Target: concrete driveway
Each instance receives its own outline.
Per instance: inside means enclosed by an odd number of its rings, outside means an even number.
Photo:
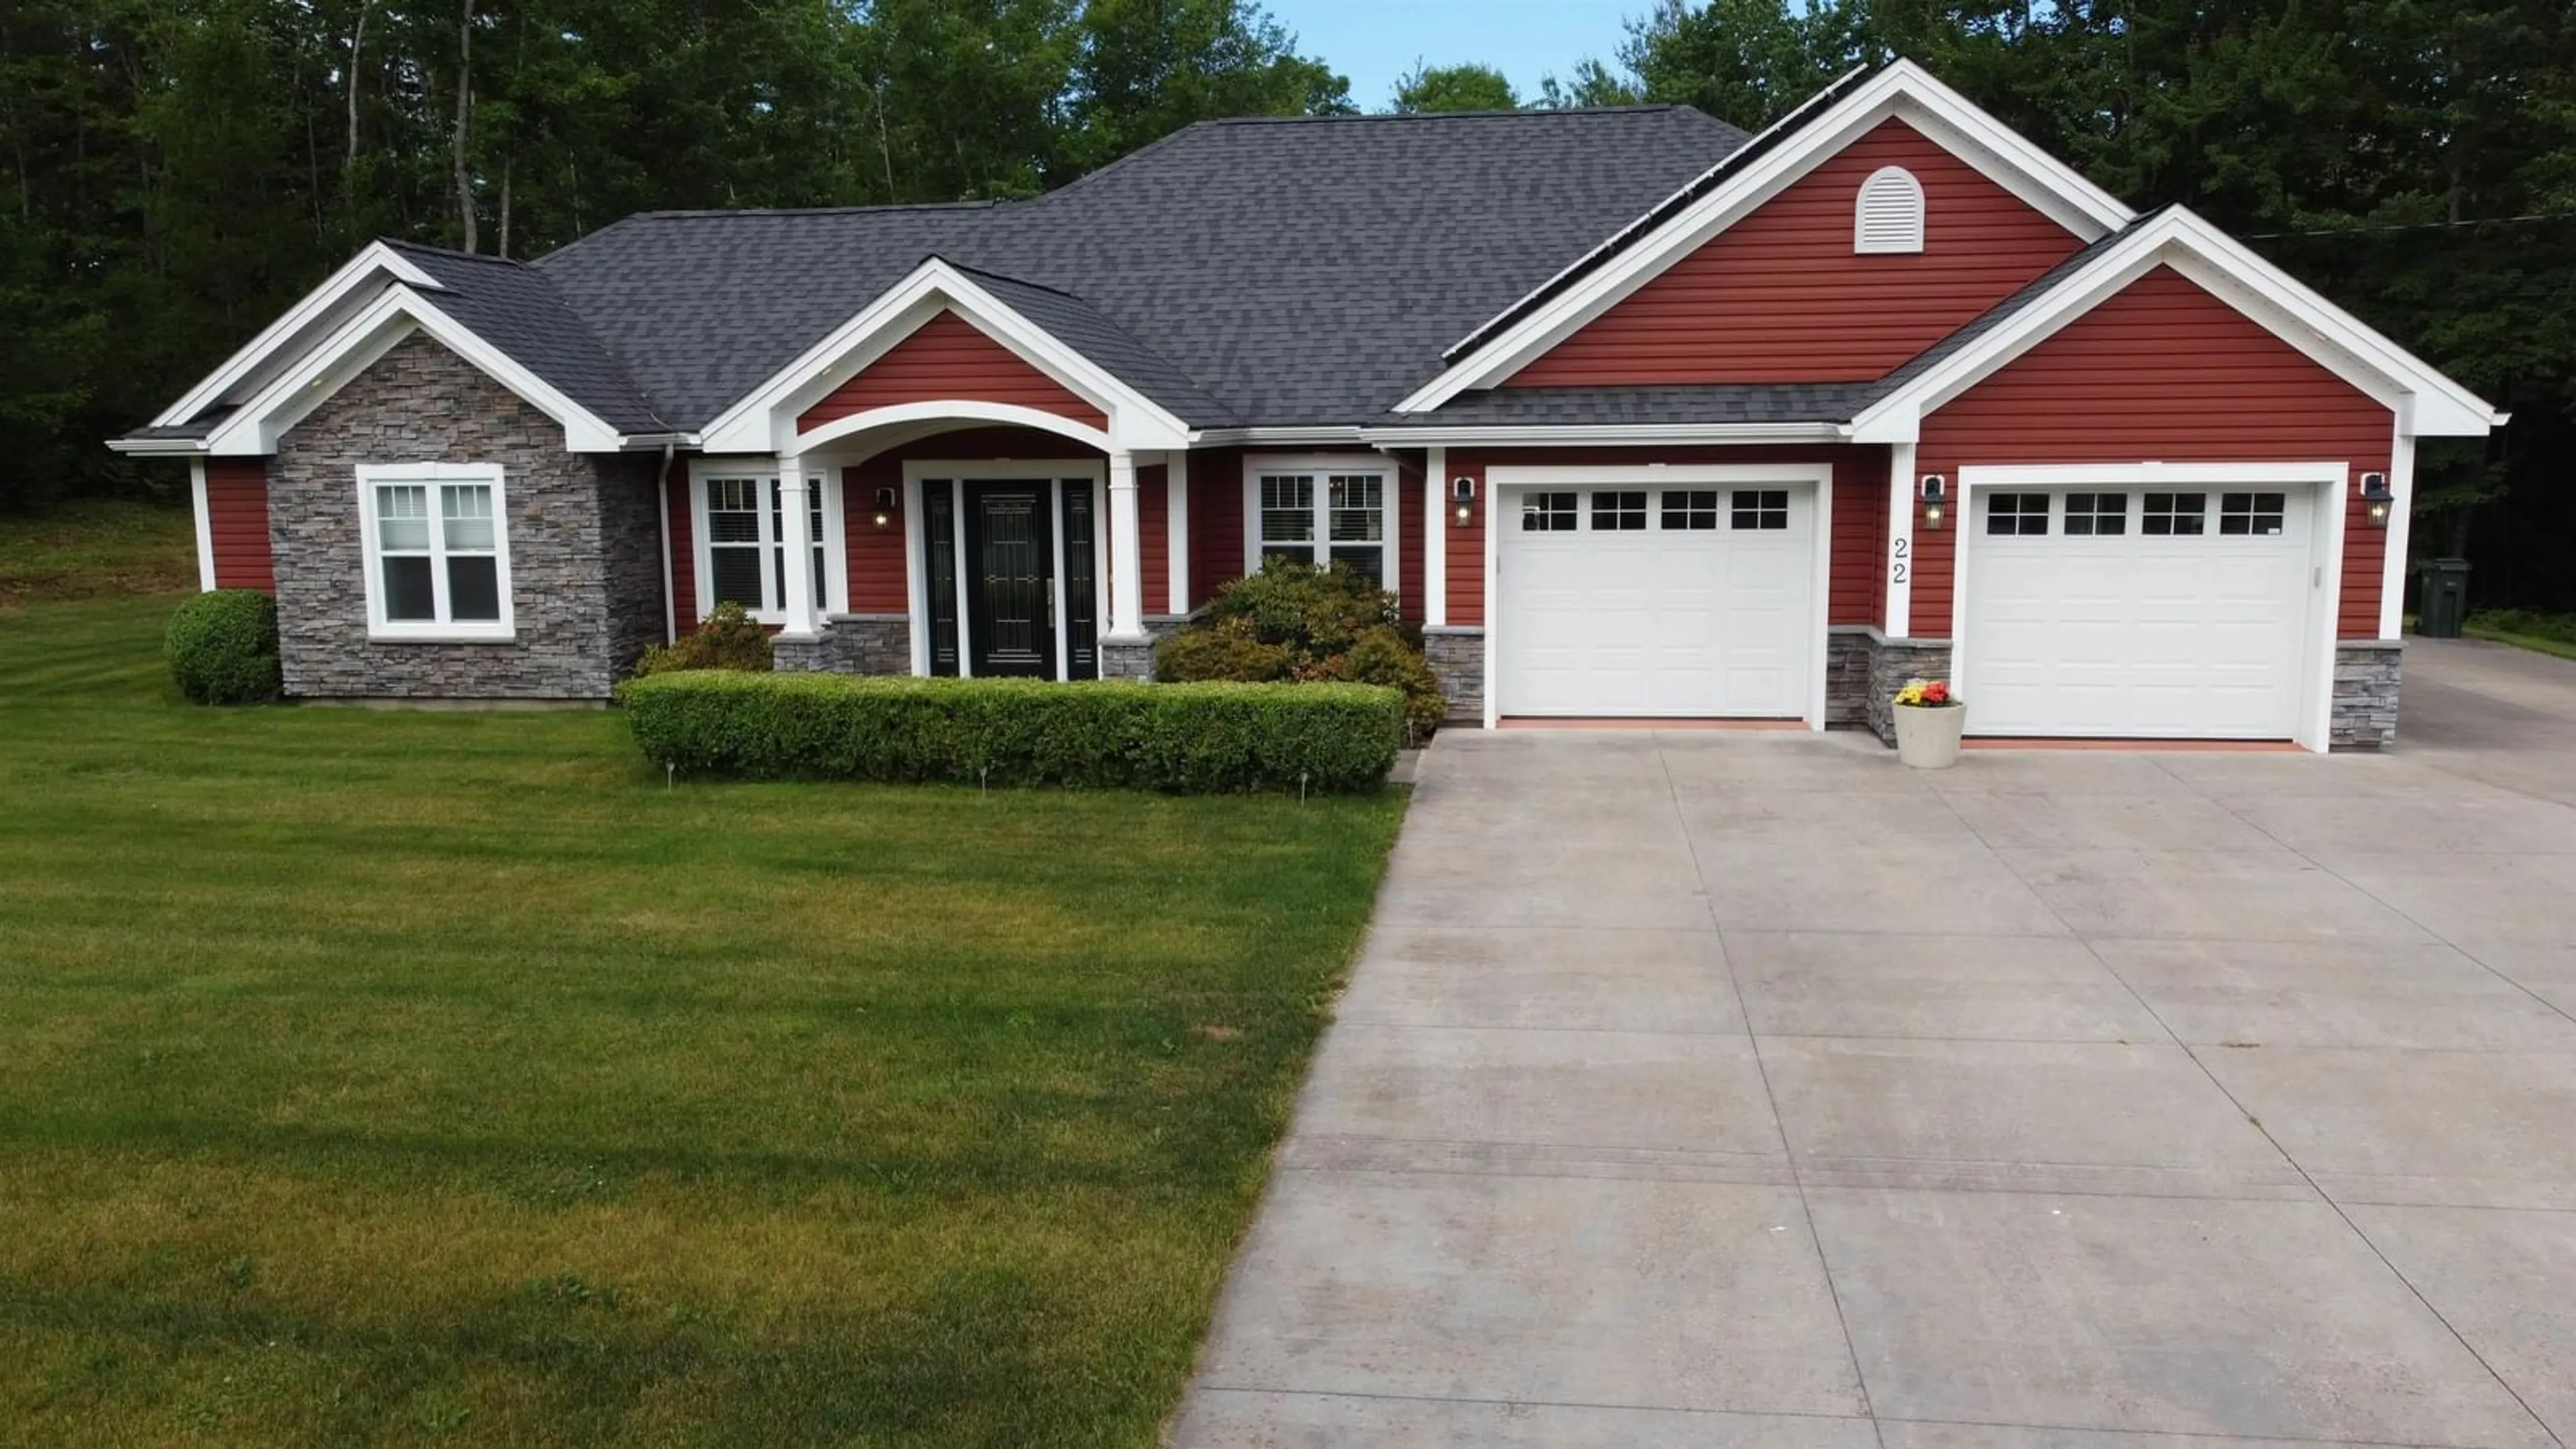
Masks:
[[[2202,1446],[2241,1443],[2545,1444],[2576,1440],[2576,664],[2468,643],[2410,648],[2403,750],[2382,757],[2228,753],[1977,752],[1948,774],[1913,774],[1865,738],[1747,733],[1452,733],[1430,752],[1361,963],[1315,1066],[1266,1203],[1231,1277],[1173,1440],[1181,1445]]]

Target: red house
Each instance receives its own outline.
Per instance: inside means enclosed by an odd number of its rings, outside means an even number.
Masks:
[[[192,460],[204,584],[274,590],[292,695],[602,699],[638,653],[734,599],[777,626],[782,667],[1057,678],[1149,674],[1152,642],[1265,559],[1348,562],[1399,594],[1462,719],[1736,717],[1878,727],[1904,677],[1946,674],[1967,699],[1972,734],[2232,738],[2374,748],[2394,735],[2401,575],[2416,437],[2484,435],[2496,410],[2182,208],[2139,215],[1907,62],[1851,74],[1757,137],[1681,107],[1202,123],[1037,200],[930,207],[638,214],[529,264],[378,242],[119,448]]]

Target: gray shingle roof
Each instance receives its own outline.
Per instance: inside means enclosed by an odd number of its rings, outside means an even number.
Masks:
[[[1846,422],[1878,390],[1875,382],[1562,387],[1509,387],[1466,393],[1431,412],[1387,415],[1378,425],[1443,427],[1463,424],[1509,426],[1705,424],[1710,425],[1792,422]]]
[[[939,207],[638,214],[533,264],[674,426],[699,427],[931,256],[1078,300],[1082,325],[1124,337],[1132,348],[1122,363],[1098,358],[1197,426],[1344,424],[1375,418],[1438,369],[1441,350],[1521,297],[1744,142],[1744,132],[1684,106],[1603,110],[1211,122],[1191,127],[1054,193],[1024,202]]]
[[[962,271],[1032,323],[1185,420],[1199,426],[1233,425],[1237,420],[1182,371],[1141,344],[1083,300],[1066,293],[995,273],[960,267]]]
[[[622,433],[667,432],[670,427],[629,374],[541,271],[512,261],[389,240],[385,243],[437,280],[441,289],[426,295],[432,304]]]

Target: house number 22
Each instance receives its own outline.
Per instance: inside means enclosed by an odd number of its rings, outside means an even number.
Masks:
[[[1893,561],[1891,575],[1891,582],[1904,583],[1908,581],[1909,569],[1910,539],[1898,538],[1892,542]]]

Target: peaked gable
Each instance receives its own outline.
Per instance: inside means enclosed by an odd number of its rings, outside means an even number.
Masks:
[[[799,415],[798,431],[809,431],[833,421],[873,409],[910,403],[961,399],[1014,405],[1052,413],[1099,429],[1108,426],[1104,412],[998,342],[950,309],[936,314]]]
[[[1879,379],[2077,252],[2086,242],[1901,119],[1890,117],[1503,381],[1505,387],[1851,382]],[[1869,178],[1890,165],[1910,171],[1925,193],[1922,251],[1858,253],[1854,240],[1855,204]]]

